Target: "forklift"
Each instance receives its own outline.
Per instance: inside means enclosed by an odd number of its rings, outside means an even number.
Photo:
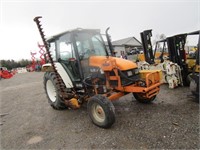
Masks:
[[[187,34],[187,33],[175,35],[159,41],[157,41],[156,46],[154,52],[152,48],[151,42],[152,30],[146,30],[141,33],[141,37],[144,50],[145,61],[150,64],[154,64],[163,63],[164,61],[164,56],[171,62],[173,63],[169,64],[172,66],[173,65],[175,69],[171,69],[175,71],[169,71],[170,73],[168,74],[173,74],[170,72],[174,72],[178,78],[178,84],[186,86],[188,86],[190,82],[190,76],[191,74],[195,63],[193,63],[194,61],[194,59],[190,58],[187,59],[186,55],[185,46],[187,36],[193,34]],[[163,42],[163,45],[161,53],[159,57],[155,57],[158,56],[157,51],[157,46],[159,42]],[[175,73],[176,69],[179,72],[180,69],[181,73]],[[196,31],[195,34],[199,34],[199,31]],[[168,50],[168,52],[165,51]],[[159,59],[159,61],[156,60]],[[169,79],[164,79],[167,80]]]
[[[136,100],[143,103],[149,103],[154,100],[159,92],[161,83],[160,80],[159,72],[150,70],[144,73],[139,72],[137,65],[131,61],[126,60],[109,55],[99,29],[82,29],[80,28],[63,32],[46,39],[40,20],[41,16],[34,18],[46,50],[48,58],[47,63],[42,66],[42,70],[46,72],[44,75],[44,88],[49,104],[55,109],[78,109],[87,101],[87,108],[90,119],[96,125],[102,128],[110,128],[115,121],[115,110],[112,102],[127,94],[132,93]],[[111,42],[109,38],[107,38],[111,53],[113,54]],[[107,30],[106,31],[107,37],[109,37]]]
[[[166,38],[168,50],[169,56],[169,61],[170,61],[177,64],[180,67],[181,71],[181,77],[182,85],[187,86],[189,85],[189,81],[187,80],[189,73],[188,68],[188,64],[186,62],[186,57],[185,46],[187,34],[178,34],[180,35],[176,35],[169,37]]]
[[[168,51],[167,44],[167,40],[165,39],[161,40],[156,42],[155,49],[153,50],[151,42],[152,30],[146,30],[140,33],[143,47],[144,51],[144,60],[138,62],[138,67],[139,65],[140,70],[160,70],[162,78],[162,83],[167,83],[169,84],[169,88],[174,88],[178,86],[182,80],[181,81],[182,78],[180,76],[180,69],[178,65],[168,60],[167,59],[169,54]],[[160,48],[160,43],[163,43],[163,46],[161,47]],[[142,57],[140,55],[139,57],[140,61]]]

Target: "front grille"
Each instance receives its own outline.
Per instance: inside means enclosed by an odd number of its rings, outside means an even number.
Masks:
[[[139,73],[137,67],[136,69],[132,69],[124,71],[120,71],[119,69],[118,73],[120,77],[121,81],[121,85],[124,86],[130,85],[135,83],[139,78]],[[112,86],[118,86],[118,81],[116,80],[111,80],[110,83]],[[114,76],[114,72],[110,72],[110,75],[113,76]]]
[[[119,71],[121,79],[122,86],[126,86],[132,84],[134,84],[139,78],[139,73],[138,68],[134,68],[136,69],[125,70],[127,71],[120,71],[122,72]]]
[[[122,86],[126,86],[132,84],[134,84],[139,78],[139,74],[136,74],[128,77],[127,75],[127,78],[122,76],[121,75],[121,80]]]

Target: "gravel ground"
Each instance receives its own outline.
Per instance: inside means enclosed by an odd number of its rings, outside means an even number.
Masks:
[[[0,81],[0,87],[1,105],[0,114],[1,145],[0,149],[200,149],[199,132],[199,104],[195,102],[188,96],[190,92],[188,87],[181,87],[174,89],[168,89],[168,85],[162,85],[161,90],[156,99],[152,104],[139,104],[130,94],[113,103],[115,107],[116,115],[116,123],[109,129],[102,129],[92,124],[88,115],[86,105],[77,110],[68,110],[58,111],[51,108],[48,103],[43,87],[43,73],[37,72],[32,73],[16,74],[13,78]]]

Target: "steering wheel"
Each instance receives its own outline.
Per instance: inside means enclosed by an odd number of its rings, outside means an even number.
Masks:
[[[83,51],[79,53],[79,56],[81,60],[85,58],[88,58],[91,54],[95,53],[93,52],[95,51],[88,48],[84,48],[84,50]],[[88,55],[88,56],[87,57],[87,55]]]

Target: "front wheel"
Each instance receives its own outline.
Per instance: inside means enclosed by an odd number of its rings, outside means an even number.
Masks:
[[[67,107],[62,100],[58,93],[58,89],[56,87],[56,77],[54,73],[52,72],[46,72],[44,75],[44,87],[48,100],[49,104],[55,109],[59,110],[64,109],[68,108]]]
[[[87,105],[87,108],[90,118],[94,124],[100,127],[105,128],[110,128],[115,121],[115,113],[113,104],[109,101],[107,97],[100,95],[96,95],[92,97],[91,97]]]
[[[138,102],[143,103],[150,103],[155,100],[156,96],[156,95],[150,98],[147,98],[143,97],[143,95],[139,93],[133,93],[133,95]]]

